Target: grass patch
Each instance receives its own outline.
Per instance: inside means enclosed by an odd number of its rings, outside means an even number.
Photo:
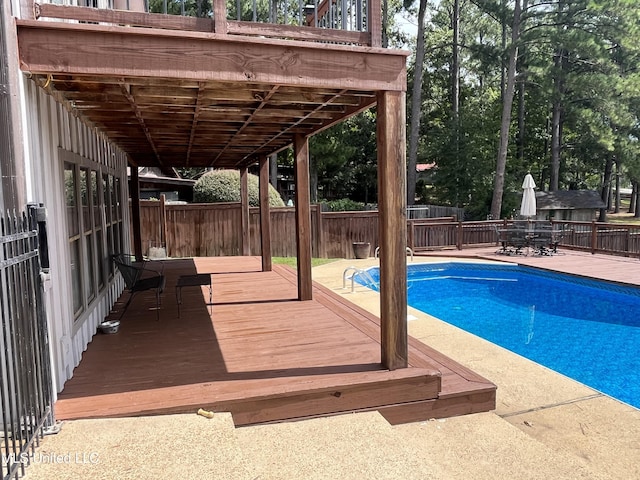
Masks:
[[[607,219],[608,223],[627,224],[636,225],[640,224],[640,218],[634,218],[636,217],[630,215],[626,216],[613,216],[609,215]]]
[[[291,267],[297,267],[297,257],[273,257],[272,259],[273,263],[287,265]],[[338,259],[316,258],[312,258],[312,267],[317,266],[336,261]]]

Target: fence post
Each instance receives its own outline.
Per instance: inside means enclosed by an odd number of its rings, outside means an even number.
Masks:
[[[631,248],[631,229],[630,227],[626,227],[625,247],[625,251],[627,252],[627,256],[629,256]]]
[[[594,254],[596,253],[597,239],[597,225],[595,220],[593,221],[592,221],[591,242],[591,253]]]
[[[407,240],[408,246],[413,252],[414,250],[415,238],[415,227],[414,222],[411,218],[407,220],[408,224],[408,238]]]
[[[168,257],[169,247],[168,249],[167,229],[166,206],[166,198],[165,194],[161,194],[160,197],[160,240],[158,248],[162,248],[164,244],[165,251]]]
[[[463,229],[462,222],[460,221],[458,222],[457,231],[457,237],[456,246],[458,250],[462,250],[463,242]]]
[[[316,253],[319,258],[326,258],[326,252],[324,243],[323,226],[322,211],[321,204],[315,204],[316,228],[316,246],[317,248]]]

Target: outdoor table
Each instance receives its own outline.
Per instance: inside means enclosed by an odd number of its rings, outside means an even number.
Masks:
[[[176,299],[178,307],[178,317],[180,317],[180,306],[182,303],[182,287],[205,286],[209,286],[209,301],[208,305],[212,305],[212,290],[211,273],[203,273],[199,274],[182,275],[178,277],[175,290],[176,294]]]
[[[501,243],[502,247],[498,253],[511,254],[523,254],[527,255],[531,246],[541,255],[551,255],[557,252],[557,246],[559,242],[559,238],[562,234],[562,230],[543,228],[506,228],[504,229],[497,229],[498,235],[498,241]],[[526,248],[526,253],[521,251]]]

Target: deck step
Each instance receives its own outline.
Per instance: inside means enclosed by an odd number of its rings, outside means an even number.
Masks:
[[[290,392],[275,393],[266,396],[250,397],[231,403],[212,405],[217,409],[227,410],[233,413],[235,425],[245,425],[300,418],[304,418],[348,412],[365,411],[398,404],[411,403],[426,399],[436,399],[440,391],[440,374],[432,370],[418,369],[404,369],[393,371],[370,372],[365,377],[361,374],[350,379],[342,378],[333,385],[318,388],[316,384],[309,388],[302,387]]]

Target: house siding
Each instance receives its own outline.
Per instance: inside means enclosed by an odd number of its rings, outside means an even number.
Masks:
[[[124,288],[120,275],[110,278],[78,317],[74,318],[72,299],[72,284],[65,199],[64,162],[70,159],[79,164],[89,166],[101,173],[108,173],[120,178],[120,205],[127,205],[126,155],[97,132],[69,112],[64,106],[48,95],[32,80],[21,77],[21,104],[25,153],[25,167],[27,175],[27,201],[44,204],[47,209],[47,225],[50,256],[50,269],[45,281],[45,303],[49,326],[54,386],[56,391],[62,390],[65,381],[69,379],[97,329],[97,325],[107,316],[116,299]],[[124,245],[129,245],[128,228],[122,231]],[[128,226],[129,216],[127,209],[123,209],[123,224]]]

